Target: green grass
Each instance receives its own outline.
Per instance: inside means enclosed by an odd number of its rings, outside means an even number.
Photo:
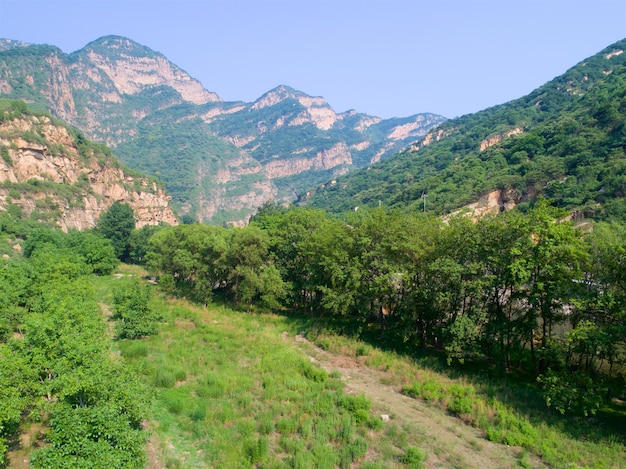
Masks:
[[[553,467],[626,467],[625,433],[626,409],[606,408],[593,418],[565,418],[547,409],[538,388],[528,383],[524,377],[514,377],[500,378],[489,373],[478,365],[467,368],[446,366],[436,355],[420,354],[402,354],[392,350],[386,351],[360,340],[335,333],[327,333],[319,324],[303,326],[301,320],[297,327],[309,330],[308,338],[326,350],[355,358],[362,357],[366,365],[372,368],[386,371],[389,384],[401,386],[403,393],[431,404],[457,417],[467,424],[480,428],[488,439],[494,442],[523,448],[519,460],[519,465],[526,468],[529,463],[529,452]]]
[[[152,390],[154,396],[150,428],[160,444],[160,459],[167,467],[300,467],[323,468],[359,466],[367,453],[369,459],[383,458],[372,448],[382,431],[379,417],[372,414],[370,402],[362,396],[352,396],[345,393],[339,375],[334,372],[331,376],[308,360],[294,344],[280,336],[287,328],[288,319],[274,314],[247,314],[212,305],[207,308],[196,307],[184,301],[165,297],[155,287],[150,306],[163,314],[164,320],[157,335],[137,341],[119,340],[116,345],[122,358]],[[144,274],[123,265],[115,276],[93,278],[101,303],[110,302],[112,289]]]
[[[487,438],[495,442],[520,447],[517,465],[532,468],[532,460],[538,458],[553,467],[620,467],[626,460],[623,430],[624,411],[612,408],[612,426],[603,432],[601,421],[564,419],[547,411],[536,389],[521,380],[499,378],[445,365],[436,355],[409,355],[339,334],[326,332],[337,328],[281,315],[241,313],[222,306],[196,307],[183,300],[167,298],[155,287],[150,305],[164,316],[159,334],[143,340],[117,342],[121,357],[151,388],[154,395],[150,428],[157,440],[160,461],[168,467],[309,467],[313,468],[336,467],[425,467],[429,451],[437,454],[438,448],[429,448],[423,432],[391,422],[385,423],[373,413],[371,403],[363,396],[352,396],[344,392],[339,373],[328,373],[309,361],[291,341],[284,340],[284,332],[292,335],[304,332],[310,340],[332,353],[348,356],[373,369],[385,371],[386,383],[402,388],[405,393],[442,409],[466,424],[480,428]],[[100,302],[110,305],[112,289],[146,273],[139,268],[122,265],[115,276],[93,278]]]

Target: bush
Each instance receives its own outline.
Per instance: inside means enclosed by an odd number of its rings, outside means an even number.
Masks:
[[[538,378],[539,383],[543,386],[543,392],[545,400],[547,406],[553,408],[562,414],[571,413],[581,416],[585,416],[594,415],[603,403],[608,390],[605,381],[580,372],[556,371],[550,370]]]
[[[157,332],[158,321],[162,320],[161,315],[147,307],[150,296],[150,291],[148,286],[141,286],[137,281],[128,288],[120,289],[114,292],[114,313],[113,318],[119,321],[116,326],[117,334],[119,338],[135,339],[151,335]]]
[[[147,357],[148,353],[148,347],[146,343],[140,342],[121,342],[120,345],[120,349],[122,356],[126,358],[130,358]]]
[[[165,368],[160,367],[156,369],[154,380],[155,387],[168,388],[173,388],[177,382],[175,373],[172,370]]]
[[[404,455],[401,462],[411,469],[420,469],[424,467],[425,455],[423,451],[416,447],[410,446],[406,450]]]

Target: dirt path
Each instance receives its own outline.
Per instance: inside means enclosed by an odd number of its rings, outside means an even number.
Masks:
[[[426,468],[461,468],[500,469],[521,467],[520,448],[510,447],[488,441],[480,430],[469,426],[438,408],[430,406],[422,401],[401,394],[399,389],[384,383],[385,373],[366,367],[350,357],[332,354],[316,346],[302,336],[296,336],[296,343],[311,360],[318,364],[328,372],[338,371],[345,385],[345,392],[353,394],[363,394],[372,401],[373,410],[376,414],[389,416],[389,421],[395,423],[416,438],[419,447],[427,452]],[[526,467],[540,468],[545,466],[540,461],[531,459],[526,454],[525,459]]]

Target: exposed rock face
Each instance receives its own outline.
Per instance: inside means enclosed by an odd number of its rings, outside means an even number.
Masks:
[[[294,158],[275,161],[272,161],[264,165],[264,171],[270,179],[274,179],[282,177],[286,177],[313,169],[331,169],[340,165],[348,165],[352,163],[351,154],[347,146],[343,143],[339,143],[330,149],[319,152],[312,158]]]
[[[243,151],[238,158],[231,159],[214,173],[209,173],[205,168],[201,168],[198,176],[199,186],[204,188],[199,197],[199,209],[196,214],[200,222],[210,223],[223,212],[234,212],[240,215],[224,220],[233,225],[240,226],[246,224],[253,212],[253,208],[259,207],[269,200],[274,199],[277,192],[275,187],[263,172],[262,166],[255,160],[250,157]]]
[[[364,167],[401,150],[423,137],[429,129],[446,119],[441,116],[426,114],[387,120],[351,111],[338,113],[321,97],[310,96],[287,86],[279,86],[252,103],[225,102],[159,53],[123,37],[107,36],[92,42],[80,50],[68,55],[53,46],[38,46],[0,39],[0,94],[15,99],[22,99],[48,109],[51,113],[83,131],[91,139],[111,146],[123,162],[171,182],[174,177],[181,180],[179,153],[171,146],[182,134],[192,146],[197,144],[194,134],[179,124],[203,121],[207,132],[224,143],[202,148],[206,154],[193,160],[197,166],[192,174],[186,173],[182,176],[190,189],[172,188],[173,204],[181,214],[190,212],[203,222],[245,223],[254,210],[268,200],[294,201],[299,193],[351,169]],[[156,152],[162,167],[141,163],[154,157]],[[153,142],[149,149],[144,145],[133,147],[132,142]],[[22,60],[17,51],[22,49],[25,53]]]
[[[434,142],[438,142],[449,135],[454,131],[452,130],[434,129],[426,134],[423,139],[422,139],[408,149],[411,151],[417,151],[422,148],[429,145]]]
[[[510,136],[519,134],[523,132],[523,129],[517,127],[506,132],[493,135],[483,140],[480,144],[480,150],[481,152],[494,145],[498,143],[505,138]]]
[[[127,39],[112,37],[99,41],[99,45],[107,47],[107,52],[112,49],[118,52],[113,60],[110,54],[104,54],[86,46],[86,58],[71,65],[71,69],[80,74],[92,72],[94,66],[101,73],[105,74],[120,95],[136,95],[146,88],[164,85],[171,87],[179,93],[184,100],[198,105],[222,100],[216,94],[208,91],[196,80],[170,62],[163,56],[156,54],[152,56],[137,56],[144,53],[136,43]]]
[[[19,118],[6,121],[0,125],[0,147],[4,148],[4,157],[0,161],[0,183],[5,183],[0,189],[0,210],[6,210],[9,204],[19,205],[25,215],[35,214],[42,219],[54,219],[63,230],[76,229],[80,230],[93,227],[100,215],[115,201],[130,204],[135,214],[137,227],[163,222],[176,225],[177,219],[170,207],[170,197],[154,183],[145,178],[138,179],[125,175],[122,169],[111,160],[106,160],[96,155],[81,155],[74,142],[74,138],[65,127],[53,123],[48,117],[25,115]],[[37,142],[27,140],[29,135],[36,135]]]
[[[474,219],[478,219],[491,214],[496,214],[503,211],[507,211],[513,209],[522,200],[520,196],[516,194],[513,190],[496,190],[482,196],[477,202],[468,205],[450,214],[450,216],[445,217],[446,220],[453,216],[460,214],[470,217]]]

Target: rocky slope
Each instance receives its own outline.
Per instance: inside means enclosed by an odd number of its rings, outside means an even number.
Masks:
[[[23,100],[81,129],[90,139],[110,145],[125,164],[161,178],[172,195],[175,207],[182,214],[188,213],[200,221],[218,223],[243,223],[262,204],[270,199],[292,201],[302,192],[356,168],[366,167],[412,144],[445,118],[432,114],[420,114],[406,118],[385,120],[352,111],[337,114],[323,98],[310,96],[283,85],[270,91],[253,103],[225,102],[159,53],[123,37],[107,36],[88,44],[85,48],[68,55],[53,46],[24,44],[8,40],[0,40],[0,96]]]
[[[67,127],[45,115],[36,115],[4,109],[0,111],[0,153],[0,210],[18,211],[24,216],[39,220],[56,222],[63,230],[92,228],[101,214],[115,201],[130,204],[135,214],[137,227],[164,222],[174,225],[178,223],[170,205],[171,198],[157,182],[134,174],[127,174],[111,156],[106,147],[92,144],[79,134],[75,134]]]

